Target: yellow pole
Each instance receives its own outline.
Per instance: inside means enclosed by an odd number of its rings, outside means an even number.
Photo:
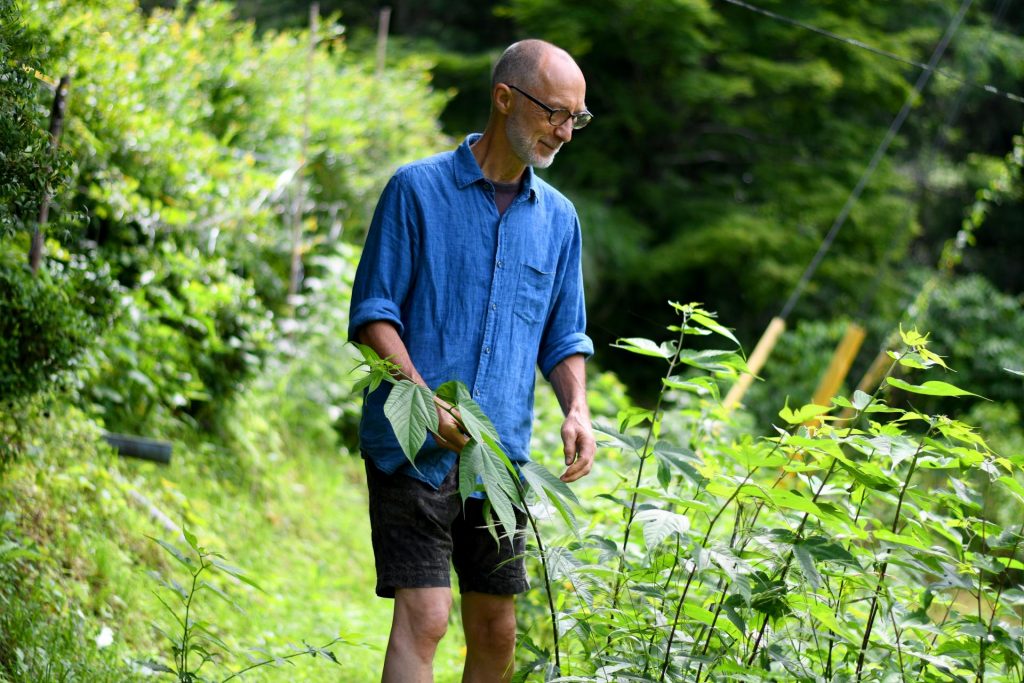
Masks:
[[[812,402],[817,405],[828,406],[832,397],[836,395],[852,364],[866,336],[866,330],[856,323],[851,321],[834,352],[829,365],[825,371],[813,395]],[[817,418],[813,418],[804,424],[810,427],[816,427],[821,423]]]
[[[774,317],[758,342],[748,361],[749,374],[742,374],[725,397],[724,406],[727,411],[731,411],[735,406],[739,404],[752,383],[754,378],[762,369],[779,338],[785,329],[785,320],[780,317]]]
[[[826,406],[830,404],[831,398],[835,396],[847,374],[866,336],[866,331],[859,324],[850,322],[843,337],[837,346],[829,365],[822,377],[814,393],[812,400],[815,404]]]

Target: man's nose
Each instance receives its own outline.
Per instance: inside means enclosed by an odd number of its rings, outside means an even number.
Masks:
[[[557,138],[562,141],[563,145],[571,140],[573,132],[573,125],[574,119],[570,117],[560,125],[555,127],[555,133]]]

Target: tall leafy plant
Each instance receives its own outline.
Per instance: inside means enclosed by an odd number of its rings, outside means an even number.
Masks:
[[[674,305],[683,322],[671,328],[676,338],[662,343],[636,338],[620,340],[620,348],[667,364],[656,408],[622,410],[616,427],[598,426],[619,461],[634,462],[633,473],[581,504],[584,514],[560,518],[572,532],[561,546],[544,530],[544,571],[552,639],[524,637],[526,656],[517,679],[622,681],[795,680],[1018,680],[1024,672],[1024,592],[1020,587],[1024,514],[995,516],[990,500],[1010,501],[1024,511],[1023,454],[992,452],[983,436],[959,419],[894,406],[893,392],[901,393],[900,405],[914,405],[915,397],[963,397],[971,393],[942,379],[913,380],[912,373],[945,372],[945,361],[929,349],[929,339],[913,330],[901,332],[901,347],[892,350],[890,371],[874,393],[835,397],[830,405],[784,406],[772,435],[760,438],[743,432],[719,401],[718,383],[746,369],[737,350],[688,349],[682,344],[689,334],[717,334],[734,342],[731,333],[698,305]],[[434,392],[411,388],[420,398],[402,403],[416,409],[387,412],[400,436],[415,422],[429,430]],[[485,477],[481,486],[488,496],[507,497],[510,486]],[[533,527],[540,547],[541,524]]]

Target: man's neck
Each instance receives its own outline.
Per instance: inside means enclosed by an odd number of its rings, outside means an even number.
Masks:
[[[504,139],[496,135],[489,126],[483,134],[470,148],[484,176],[490,180],[502,183],[519,183],[526,166],[516,157]]]

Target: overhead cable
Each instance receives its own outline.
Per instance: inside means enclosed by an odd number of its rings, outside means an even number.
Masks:
[[[952,72],[941,69],[931,68],[923,63],[871,45],[860,40],[841,35],[790,17],[751,4],[742,0],[721,0],[724,2],[815,33],[867,51],[873,54],[893,60],[921,69],[929,69],[936,74],[959,83],[1005,98],[1024,105],[1024,96],[1005,91],[990,84],[983,84],[972,81]]]
[[[906,119],[945,51],[960,25],[973,0],[963,0],[957,13],[953,18],[927,64],[919,76],[901,109],[891,124],[854,189],[850,194],[835,221],[799,280],[794,290],[787,301],[779,317],[786,319],[796,304],[807,284],[816,271],[880,162]],[[731,3],[738,0],[725,0]]]

